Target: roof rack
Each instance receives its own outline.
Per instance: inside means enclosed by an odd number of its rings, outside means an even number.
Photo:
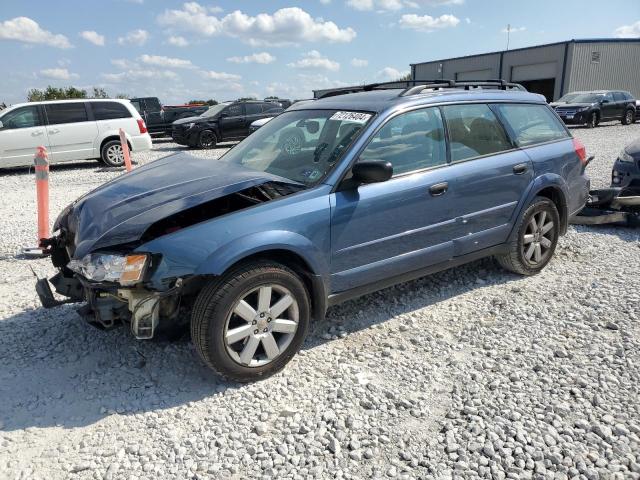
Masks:
[[[356,86],[337,88],[319,95],[317,99],[347,94],[374,90],[397,89],[403,88],[402,92],[398,95],[399,97],[419,94],[428,89],[434,90],[438,90],[447,88],[468,90],[476,88],[497,88],[502,90],[513,89],[527,91],[524,87],[517,83],[508,82],[504,79],[470,80],[459,81],[447,79],[417,79],[413,80],[402,80],[367,84]]]

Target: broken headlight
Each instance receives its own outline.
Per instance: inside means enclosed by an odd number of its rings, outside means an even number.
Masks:
[[[142,280],[148,263],[148,256],[144,254],[119,255],[111,254],[89,254],[80,260],[71,260],[67,266],[73,271],[92,281],[99,282],[116,282],[124,286],[134,285]]]
[[[634,162],[634,158],[628,153],[623,149],[620,154],[619,156],[619,160],[623,162],[629,162],[633,163]]]

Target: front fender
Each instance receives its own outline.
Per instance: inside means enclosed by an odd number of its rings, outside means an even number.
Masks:
[[[329,271],[329,267],[323,254],[309,239],[297,233],[279,230],[254,233],[223,245],[208,256],[206,260],[199,265],[195,273],[199,275],[220,275],[233,265],[242,259],[261,252],[266,252],[270,250],[284,250],[292,252],[302,258],[309,266],[314,274],[327,278]]]

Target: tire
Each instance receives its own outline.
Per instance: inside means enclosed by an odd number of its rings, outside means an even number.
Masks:
[[[119,140],[111,140],[104,144],[101,150],[101,160],[107,165],[113,167],[120,167],[124,165],[124,158],[121,144]]]
[[[279,139],[280,147],[285,154],[292,156],[297,154],[301,151],[305,141],[304,135],[296,129],[284,132]]]
[[[625,113],[621,121],[622,125],[629,125],[634,123],[635,121],[635,114],[633,110],[629,109],[625,112]]]
[[[197,146],[202,149],[212,149],[216,147],[217,142],[217,138],[215,133],[211,130],[203,130],[198,136]]]
[[[221,376],[237,382],[248,382],[266,378],[280,371],[300,349],[308,331],[311,314],[310,296],[303,282],[292,270],[278,263],[261,261],[246,264],[231,271],[218,280],[210,282],[201,290],[194,304],[191,320],[191,337],[198,353],[206,365]],[[272,314],[273,308],[281,309],[290,300],[291,304],[279,313]],[[229,342],[229,332],[236,333]]]
[[[590,113],[586,124],[588,128],[595,128],[599,123],[599,117],[597,113],[598,112],[593,112],[591,113]]]
[[[509,251],[505,254],[496,256],[498,263],[504,268],[517,274],[529,276],[537,274],[546,266],[553,256],[558,241],[560,225],[560,217],[556,206],[550,199],[543,197],[536,197],[523,214],[516,236],[508,245]],[[548,227],[551,222],[551,226],[546,232],[542,231]]]

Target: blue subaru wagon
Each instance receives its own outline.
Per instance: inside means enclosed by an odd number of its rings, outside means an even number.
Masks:
[[[241,382],[262,378],[282,369],[302,345],[311,320],[323,318],[328,306],[401,282],[491,255],[505,268],[522,275],[538,274],[551,260],[560,235],[566,232],[569,218],[584,207],[589,188],[585,147],[572,136],[543,98],[502,82],[479,84],[449,82],[411,85],[405,89],[380,85],[295,106],[269,122],[216,161],[181,154],[158,160],[113,180],[72,203],[57,218],[54,237],[45,240],[58,273],[49,282],[71,302],[85,302],[78,312],[91,324],[106,329],[125,323],[137,339],[149,339],[161,330],[190,324],[192,339],[203,362],[221,375]],[[56,304],[47,280],[40,280],[36,287],[45,307]]]

